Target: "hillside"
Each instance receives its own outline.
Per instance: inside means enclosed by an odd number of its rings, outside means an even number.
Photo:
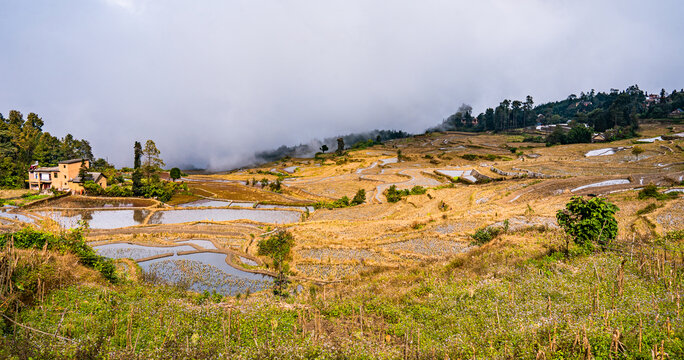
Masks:
[[[644,123],[639,138],[605,143],[545,146],[515,134],[440,132],[393,140],[340,154],[320,154],[313,158],[291,158],[233,172],[183,177],[189,191],[177,194],[167,204],[138,199],[72,196],[14,212],[30,218],[35,227],[69,226],[67,220],[84,219],[91,223],[85,238],[102,255],[115,258],[120,281],[106,285],[65,283],[13,317],[27,329],[4,322],[3,357],[142,358],[594,358],[676,358],[684,356],[680,304],[683,226],[681,189],[684,178],[684,127],[678,124]],[[592,252],[576,246],[559,226],[555,216],[574,196],[600,197],[618,206],[616,240]],[[287,230],[295,239],[287,265],[289,297],[274,296],[270,288],[277,272],[270,258],[259,253],[260,242],[273,234],[275,229]],[[6,216],[0,218],[4,232],[18,231],[21,222]],[[648,183],[656,186],[657,194],[644,198],[640,193]],[[354,205],[350,202],[365,189],[365,203]],[[389,202],[390,188],[399,191],[397,202]],[[202,258],[221,255],[219,262],[202,262]],[[61,341],[34,330],[67,338]],[[175,278],[175,287],[162,284]]]

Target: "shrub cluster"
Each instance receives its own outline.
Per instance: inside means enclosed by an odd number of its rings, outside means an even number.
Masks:
[[[638,196],[639,199],[644,200],[642,199],[654,198],[658,200],[664,200],[673,199],[678,197],[678,192],[666,193],[662,193],[658,192],[657,186],[653,184],[650,184],[645,186],[642,190],[639,191]]]
[[[398,190],[395,185],[391,185],[385,192],[385,196],[388,202],[393,203],[400,201],[404,197],[411,195],[421,195],[426,193],[427,189],[421,186],[415,186],[409,190],[410,189]]]
[[[485,244],[492,240],[501,233],[501,228],[495,227],[487,227],[485,228],[478,229],[475,233],[471,235],[474,244],[481,245]]]
[[[331,209],[338,208],[343,208],[363,204],[366,199],[366,193],[364,189],[359,189],[355,195],[351,200],[346,196],[334,201],[330,202],[319,202],[314,204],[314,208],[318,209],[323,208]]]
[[[85,190],[88,195],[99,196],[122,197],[141,196],[147,198],[155,198],[163,202],[169,201],[174,194],[181,190],[187,191],[188,189],[186,184],[166,181],[151,181],[147,183],[143,183],[141,187],[138,188],[138,193],[134,192],[132,186],[120,184],[111,185],[104,189],[98,184],[91,181],[88,181],[83,184]]]
[[[479,159],[487,160],[488,161],[503,160],[507,161],[512,160],[508,157],[492,154],[481,155],[473,154],[465,154],[459,156],[464,159],[469,161],[473,161]]]

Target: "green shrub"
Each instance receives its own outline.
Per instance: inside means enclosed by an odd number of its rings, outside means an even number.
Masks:
[[[116,185],[109,186],[105,189],[104,193],[106,196],[113,197],[130,197],[134,195],[131,187],[118,184],[114,184]]]
[[[403,190],[397,190],[396,185],[392,185],[386,190],[385,195],[386,198],[388,202],[393,203],[397,202],[401,200],[403,194]]]
[[[398,190],[395,185],[391,185],[385,192],[385,196],[388,202],[393,203],[400,201],[404,197],[411,195],[421,195],[426,193],[427,189],[421,186],[415,186],[410,189]]]
[[[358,205],[364,203],[366,199],[365,193],[365,189],[359,189],[353,199],[351,200],[346,196],[331,202],[319,202],[313,205],[315,209],[325,208],[330,209],[339,208],[343,208]]]
[[[503,230],[502,228],[498,227],[486,227],[477,230],[474,234],[470,235],[473,240],[473,243],[477,245],[482,245],[489,242],[498,236]]]
[[[295,243],[294,236],[288,231],[281,230],[272,235],[267,239],[262,240],[257,243],[258,249],[258,254],[264,256],[268,256],[272,259],[273,267],[277,270],[278,274],[277,278],[274,281],[274,295],[287,296],[286,288],[288,283],[286,276],[289,270],[286,262],[291,259],[291,250]]]
[[[366,194],[365,189],[359,189],[355,195],[351,202],[351,205],[356,205],[363,204],[366,200]]]
[[[92,181],[86,181],[83,185],[83,186],[85,190],[86,194],[94,196],[103,195],[105,192],[103,188],[98,184]]]
[[[657,186],[653,184],[647,184],[643,189],[639,191],[638,196],[639,199],[644,200],[642,199],[654,198],[658,200],[665,200],[679,197],[677,192],[667,193],[662,193],[658,192]]]
[[[421,195],[426,193],[427,191],[427,189],[421,186],[417,186],[419,185],[415,186],[410,190],[410,195]]]
[[[581,197],[573,197],[564,210],[559,210],[556,215],[558,223],[573,240],[578,245],[588,250],[593,250],[593,244],[597,243],[602,246],[608,245],[617,235],[618,227],[615,215],[619,208],[605,199],[596,197],[586,200]]]

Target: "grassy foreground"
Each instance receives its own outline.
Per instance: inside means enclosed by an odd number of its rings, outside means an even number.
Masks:
[[[206,297],[168,286],[154,286],[123,280],[114,285],[103,282],[71,282],[33,300],[33,305],[16,312],[6,311],[0,341],[0,357],[17,359],[40,358],[161,358],[307,358],[488,359],[492,358],[559,359],[610,358],[627,359],[684,358],[684,335],[680,301],[684,263],[681,232],[650,242],[619,242],[610,250],[587,255],[565,255],[561,234],[544,229],[503,235],[470,252],[444,262],[425,263],[421,267],[365,274],[359,282],[329,285],[324,289],[313,287],[284,300],[265,293],[239,298]]]

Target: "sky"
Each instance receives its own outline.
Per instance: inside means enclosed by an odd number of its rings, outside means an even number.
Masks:
[[[0,112],[7,116],[9,110],[37,113],[47,123],[43,129],[60,138],[67,133],[90,140],[96,157],[102,157],[119,166],[132,165],[133,141],[155,140],[168,167],[228,169],[252,162],[257,151],[371,129],[394,129],[418,133],[441,122],[466,102],[478,113],[506,98],[519,100],[531,94],[536,104],[565,98],[572,93],[623,89],[635,83],[648,92],[684,88],[684,39],[683,4],[677,0],[632,1],[490,0],[307,0],[66,0],[0,0]]]

